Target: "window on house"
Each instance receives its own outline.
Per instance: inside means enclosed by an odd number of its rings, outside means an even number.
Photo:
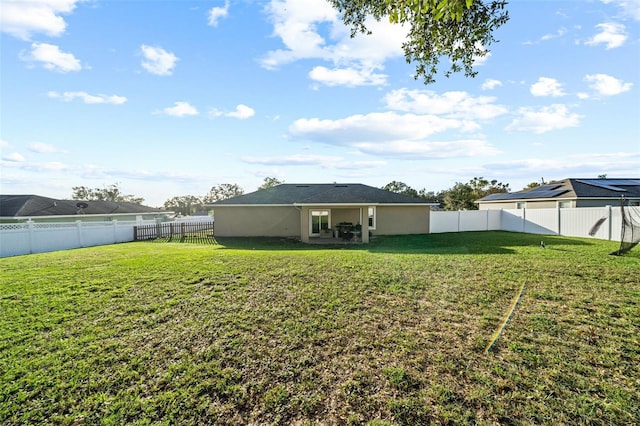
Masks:
[[[369,229],[375,230],[376,228],[376,207],[368,207],[368,225]]]
[[[516,205],[516,209],[524,209],[526,205],[526,203],[524,202],[517,202]]]
[[[571,208],[571,201],[559,201],[558,204],[559,208]]]

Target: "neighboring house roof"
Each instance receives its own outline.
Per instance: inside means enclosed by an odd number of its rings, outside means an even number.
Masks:
[[[25,217],[46,216],[69,215],[110,214],[136,214],[162,212],[162,210],[133,203],[123,202],[98,201],[61,200],[35,195],[0,195],[0,217]]]
[[[239,205],[307,205],[312,204],[316,205],[333,204],[424,204],[428,205],[433,204],[421,198],[416,198],[361,184],[347,184],[335,183],[333,184],[284,184],[215,202],[210,206]]]
[[[500,202],[502,201],[564,199],[611,199],[620,200],[622,196],[629,199],[635,199],[640,198],[640,178],[619,179],[613,178],[584,179],[572,178],[568,178],[563,180],[552,182],[533,188],[515,192],[491,194],[480,199],[476,202]]]

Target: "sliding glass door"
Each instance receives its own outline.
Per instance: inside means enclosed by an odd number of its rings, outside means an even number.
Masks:
[[[310,236],[319,236],[322,230],[326,230],[330,228],[330,210],[310,210]]]

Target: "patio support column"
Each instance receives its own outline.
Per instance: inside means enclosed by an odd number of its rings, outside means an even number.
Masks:
[[[361,226],[361,239],[362,243],[369,243],[369,228],[368,211],[368,207],[361,207],[361,215],[362,219]]]
[[[300,221],[301,227],[300,231],[301,241],[305,243],[309,243],[309,207],[300,207]]]

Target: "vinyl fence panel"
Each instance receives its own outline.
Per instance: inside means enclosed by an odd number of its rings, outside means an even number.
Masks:
[[[589,236],[589,232],[596,223],[601,219],[605,219],[597,233],[594,237],[596,238],[609,239],[608,225],[607,220],[609,220],[609,208],[596,207],[598,208],[560,209],[561,219],[561,235],[581,237]]]
[[[458,211],[431,211],[430,214],[430,232],[433,233],[459,232],[459,216],[460,216]]]
[[[501,230],[515,232],[524,232],[524,210],[501,210]]]
[[[0,257],[19,255],[102,245],[133,241],[133,228],[136,224],[155,223],[155,221],[139,221],[85,222],[77,221],[75,222],[61,222],[49,223],[33,222],[0,224]]]

